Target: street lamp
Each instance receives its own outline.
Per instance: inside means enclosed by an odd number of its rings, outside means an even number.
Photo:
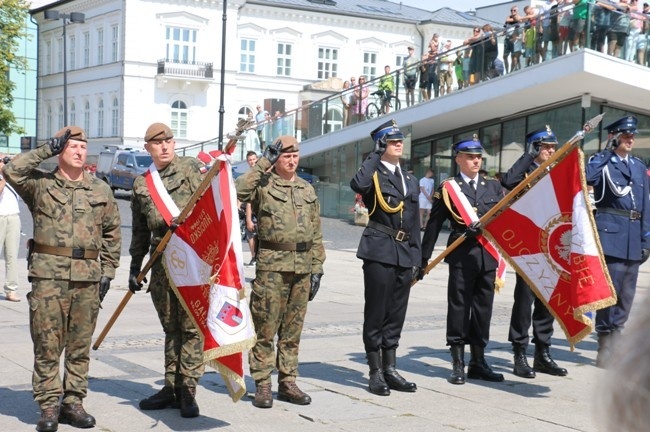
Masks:
[[[63,22],[63,83],[64,117],[64,126],[68,125],[67,104],[67,46],[66,25],[68,20],[72,23],[85,23],[85,13],[73,12],[68,14],[62,13],[56,10],[46,10],[44,13],[44,20],[57,20],[61,19]]]

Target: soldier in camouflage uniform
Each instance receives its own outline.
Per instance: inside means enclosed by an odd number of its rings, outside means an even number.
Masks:
[[[298,355],[300,339],[308,302],[314,298],[319,288],[325,259],[320,220],[320,205],[314,189],[310,184],[296,175],[299,159],[299,148],[297,140],[290,136],[281,136],[265,149],[263,156],[237,183],[238,198],[244,202],[250,202],[258,220],[258,248],[256,273],[251,296],[251,311],[257,338],[256,345],[249,351],[249,362],[252,377],[257,385],[253,405],[260,408],[272,408],[271,373],[276,366],[279,373],[278,399],[301,405],[310,404],[311,398],[299,389],[295,382],[298,372]],[[277,333],[278,338],[277,347],[277,358],[274,350],[274,339]]]
[[[169,407],[180,408],[182,417],[198,417],[199,408],[195,400],[196,386],[204,371],[203,356],[203,343],[199,331],[194,325],[190,317],[174,293],[164,268],[163,260],[159,258],[153,265],[151,272],[151,281],[149,288],[153,302],[165,334],[165,381],[163,389],[152,396],[141,401],[139,405],[142,410],[155,410]],[[175,143],[171,129],[163,123],[153,123],[145,133],[145,148],[151,155],[163,186],[180,211],[185,207],[193,193],[197,190],[202,180],[201,163],[195,158],[177,156],[174,151]],[[129,289],[133,292],[139,291],[142,286],[137,280],[145,255],[156,248],[169,228],[153,200],[144,176],[140,176],[134,182],[131,201],[132,219],[132,239],[130,247],[131,261],[129,283]]]
[[[86,397],[88,384],[89,351],[100,304],[107,292],[119,264],[121,243],[120,218],[118,209],[109,187],[103,182],[83,170],[87,152],[86,135],[80,127],[72,126],[61,130],[43,146],[14,158],[4,169],[5,176],[27,205],[33,216],[34,236],[28,268],[32,289],[28,296],[30,308],[30,328],[35,358],[32,382],[35,399],[41,407],[41,416],[36,429],[42,432],[56,431],[59,422],[82,428],[94,427],[95,419],[83,409],[82,400]],[[58,154],[58,168],[48,173],[36,169],[41,162]],[[63,385],[59,373],[60,355],[65,350],[65,371]],[[61,407],[58,401],[62,394],[63,398]]]

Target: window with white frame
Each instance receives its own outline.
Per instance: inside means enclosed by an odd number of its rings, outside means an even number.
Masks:
[[[244,106],[239,109],[238,114],[238,119],[249,119],[254,121],[254,113],[252,109],[250,107]]]
[[[84,32],[83,35],[84,40],[83,43],[83,67],[89,67],[90,65],[90,33],[88,32]]]
[[[292,44],[286,43],[278,43],[277,48],[277,76],[291,76],[292,56]]]
[[[363,74],[370,80],[371,80],[377,77],[377,53],[369,52],[363,52]]]
[[[338,49],[334,48],[329,48],[321,47],[318,51],[318,70],[317,75],[318,79],[326,79],[332,77],[337,77],[338,69]]]
[[[104,131],[104,104],[103,99],[100,99],[98,103],[97,118],[97,137],[103,137]]]
[[[197,30],[193,29],[176,27],[166,27],[166,60],[179,63],[192,64],[196,63],[197,39]]]
[[[171,128],[173,132],[175,137],[180,138],[187,138],[187,122],[188,112],[187,105],[183,101],[177,100],[172,103],[171,108]]]
[[[242,39],[240,46],[240,66],[239,71],[245,73],[255,73],[255,61],[256,41],[252,39]]]
[[[48,104],[46,118],[46,129],[47,127],[46,135],[49,136],[55,132],[53,129],[52,109],[51,105]]]
[[[86,101],[85,104],[83,113],[84,121],[83,119],[84,124],[83,129],[88,133],[90,130],[90,105],[89,101]]]
[[[98,28],[97,31],[97,64],[101,66],[104,62],[104,32],[103,28]]]
[[[118,136],[119,130],[119,102],[117,98],[114,98],[113,101],[112,105],[111,128],[112,136]]]
[[[43,63],[44,69],[44,75],[47,75],[51,73],[51,64],[52,48],[52,44],[51,40],[46,42],[45,54],[44,65]]]
[[[57,41],[57,67],[56,71],[58,72],[62,72],[63,70],[63,38],[58,38]]]
[[[395,61],[396,69],[399,69],[403,67],[405,59],[407,58],[407,55],[397,55]]]
[[[70,70],[74,70],[76,67],[76,39],[74,35],[69,36],[69,44],[68,48],[69,52],[68,58],[69,68]]]
[[[71,102],[70,106],[69,117],[69,124],[72,125],[76,125],[76,106],[74,102]]]
[[[58,129],[62,129],[65,125],[64,113],[64,109],[63,104],[60,103],[58,107]]]
[[[119,49],[119,29],[118,25],[115,25],[111,27],[111,62],[116,62],[118,61]]]

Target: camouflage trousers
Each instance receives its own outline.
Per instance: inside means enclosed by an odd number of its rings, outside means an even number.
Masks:
[[[165,337],[164,348],[165,386],[176,387],[184,386],[196,387],[199,379],[204,374],[203,351],[203,343],[199,331],[173,291],[161,260],[159,260],[152,266],[151,281],[149,288],[153,303],[164,331]]]
[[[75,282],[32,278],[32,291],[28,295],[30,310],[30,329],[34,353],[34,362],[32,382],[35,401],[42,407],[59,403],[59,398],[63,393],[63,403],[79,403],[86,397],[88,384],[89,356],[92,335],[94,331],[99,308],[98,282]],[[62,384],[59,372],[60,358],[65,350],[64,363],[65,372]]]
[[[265,384],[271,382],[271,374],[276,366],[279,373],[279,382],[289,382],[294,381],[298,375],[298,363],[299,345],[307,308],[310,286],[310,274],[297,274],[290,272],[274,272],[257,270],[256,278],[252,285],[252,291],[250,300],[251,312],[257,338],[257,342],[249,353],[249,362],[251,375],[256,384]],[[277,345],[277,355],[274,351],[274,339],[277,333],[278,338]]]

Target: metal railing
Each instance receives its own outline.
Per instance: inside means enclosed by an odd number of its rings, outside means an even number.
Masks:
[[[417,70],[413,104],[419,104],[440,97],[440,74],[442,60],[448,59],[454,83],[451,93],[457,92],[482,82],[502,78],[510,74],[577,50],[594,49],[630,61],[648,66],[647,52],[650,47],[650,28],[647,14],[620,10],[622,4],[602,2],[598,4],[589,4],[581,32],[577,32],[579,24],[577,17],[566,18],[574,12],[573,4],[553,9],[542,14],[532,13],[521,16],[520,22],[497,31],[486,25],[467,39],[464,44],[430,56],[408,67]],[[317,101],[306,102],[301,106],[258,123],[246,138],[248,142],[234,158],[243,161],[247,150],[262,151],[265,145],[281,135],[291,135],[302,141],[320,136],[377,117],[367,112],[367,108],[383,77],[379,76],[368,81],[364,84],[341,90]],[[406,68],[402,67],[390,73],[395,84],[393,95],[400,102],[391,104],[391,112],[411,106],[411,102],[406,100],[405,77]],[[619,22],[627,19],[629,23],[628,33],[623,44],[615,26]],[[203,149],[207,145],[217,143],[215,139],[187,147]],[[604,25],[603,14],[608,16],[608,24]],[[421,89],[423,85],[430,89],[427,93]],[[427,74],[429,79],[423,81],[422,74]],[[504,57],[506,45],[509,49],[508,55]],[[630,53],[630,45],[636,50]],[[547,37],[542,36],[546,30]]]

